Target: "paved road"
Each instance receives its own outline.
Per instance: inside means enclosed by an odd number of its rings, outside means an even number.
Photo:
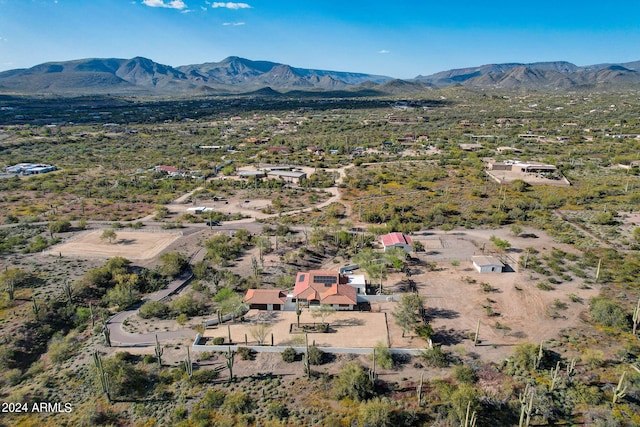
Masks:
[[[147,301],[160,301],[165,299],[174,294],[184,287],[192,279],[193,275],[189,268],[185,273],[175,279],[165,288],[149,295],[144,299],[142,303],[136,305],[111,317],[105,325],[109,328],[112,345],[117,346],[146,346],[155,344],[156,338],[160,341],[183,338],[184,337],[195,337],[195,332],[189,329],[174,331],[167,331],[154,333],[138,334],[130,333],[123,330],[123,322],[132,315],[136,315],[141,305]],[[203,259],[206,252],[203,247],[190,258],[190,263],[195,263]]]

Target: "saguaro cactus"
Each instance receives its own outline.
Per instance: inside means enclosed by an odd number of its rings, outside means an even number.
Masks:
[[[111,347],[110,332],[110,331],[107,325],[105,324],[104,323],[103,332],[102,330],[105,341],[105,345],[108,347]]]
[[[550,376],[551,382],[550,391],[554,390],[560,377],[559,375],[560,365],[560,361],[558,361],[555,368],[551,371]]]
[[[93,356],[96,367],[97,368],[102,390],[105,394],[109,403],[111,403],[110,384],[108,375],[103,366],[102,361],[97,351],[94,351]]]
[[[417,387],[416,388],[418,404],[420,407],[422,404],[422,392],[424,376],[424,372],[421,373],[420,381]]]
[[[521,409],[519,422],[518,427],[527,427],[530,425],[531,415],[533,412],[533,405],[534,391],[530,389],[528,383],[525,388],[524,392],[519,395],[519,400],[521,405]]]
[[[185,370],[189,378],[191,378],[193,374],[193,365],[190,354],[190,350],[188,346],[187,348],[187,356],[185,360],[184,361]]]
[[[311,370],[309,352],[308,334],[305,333],[305,340],[306,350],[303,359],[305,371],[309,378],[311,378]]]
[[[640,324],[640,297],[636,306],[634,309],[632,318],[633,320],[633,335],[636,335],[638,325]]]
[[[158,369],[162,367],[162,361],[163,349],[160,345],[158,338],[156,333],[155,338],[156,343],[155,346],[155,353],[158,365]]]
[[[464,425],[464,427],[475,427],[477,422],[477,413],[475,410],[471,413],[471,401],[469,401],[467,407]]]
[[[72,299],[72,292],[71,287],[68,282],[69,281],[65,281],[65,282],[63,285],[63,290],[67,299],[69,305],[71,306],[73,302]]]
[[[377,376],[376,373],[376,350],[374,346],[373,351],[372,359],[373,363],[372,368],[369,369],[369,378],[371,382],[372,387],[376,386],[375,385],[375,381]]]
[[[36,320],[39,320],[40,308],[40,307],[35,298],[33,298],[32,303],[32,310],[34,314]]]
[[[226,364],[229,371],[229,381],[230,383],[233,379],[233,372],[234,360],[235,352],[232,351],[230,347],[229,346],[228,351],[225,355],[226,360]]]
[[[626,396],[626,394],[627,386],[622,387],[623,383],[626,372],[625,370],[621,375],[618,383],[615,389],[614,390],[612,398],[612,403],[615,404],[621,399]]]
[[[535,359],[535,369],[537,369],[540,367],[542,360],[544,356],[544,350],[543,345],[544,341],[541,341],[538,354]]]

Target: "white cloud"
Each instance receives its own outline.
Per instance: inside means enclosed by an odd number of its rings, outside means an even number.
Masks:
[[[253,7],[246,3],[222,2],[213,2],[212,4],[212,8],[225,8],[237,10],[240,9],[246,9],[251,8]]]
[[[382,49],[384,50],[381,50],[377,53],[382,54],[387,54],[392,53],[388,50]]]
[[[158,7],[176,9],[180,10],[188,8],[187,7],[183,0],[170,0],[166,2],[168,0],[143,0],[143,4],[150,7]]]
[[[246,24],[245,22],[226,22],[221,25],[225,26],[242,26]]]

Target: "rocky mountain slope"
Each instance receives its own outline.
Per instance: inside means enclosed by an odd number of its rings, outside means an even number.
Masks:
[[[633,87],[640,87],[640,61],[617,64],[599,64],[580,67],[568,62],[554,62],[490,64],[482,66],[450,70],[409,80],[400,80],[378,75],[297,68],[289,65],[266,61],[254,61],[237,57],[230,57],[218,62],[173,67],[157,63],[147,58],[138,57],[130,59],[85,59],[41,64],[28,69],[11,70],[0,73],[0,93],[76,95],[100,94],[131,95],[189,95],[253,93],[269,87],[275,96],[296,91],[339,93],[343,96],[365,96],[410,94],[428,91],[434,88],[459,85],[477,89],[498,89],[511,90],[528,89],[549,91]]]

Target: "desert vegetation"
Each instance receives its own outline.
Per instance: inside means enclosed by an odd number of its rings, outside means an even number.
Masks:
[[[134,99],[42,100],[36,105],[18,97],[2,99],[13,113],[0,115],[0,166],[36,160],[56,165],[59,170],[42,176],[3,176],[0,181],[0,397],[3,402],[71,402],[71,414],[10,414],[0,425],[440,425],[571,425],[640,426],[639,287],[640,181],[638,167],[640,120],[637,92],[493,93],[453,87],[404,98],[321,99],[252,97],[157,100]],[[242,325],[246,310],[242,297],[248,288],[293,290],[296,271],[337,267],[358,263],[372,294],[400,295],[387,312],[398,342],[420,348],[418,355],[400,354],[385,336],[366,354],[333,354],[300,333],[279,353],[254,352],[248,342],[268,347],[274,338],[271,319],[261,319],[242,337],[232,335],[231,326]],[[131,232],[176,232],[180,237],[151,259],[130,260],[123,257],[63,256],[55,247],[93,231],[102,237],[100,244],[111,250],[136,245]],[[552,163],[572,185],[534,182],[531,175],[510,183],[493,181],[485,172],[488,159]],[[466,238],[474,254],[493,254],[511,262],[517,282],[478,278],[463,254],[442,255],[448,243]],[[158,334],[186,329],[194,337],[210,319],[225,320],[215,327],[216,340],[229,348],[224,351],[194,352],[191,339],[158,340]],[[263,165],[296,165],[308,174],[299,183],[239,177],[239,169]],[[126,332],[157,335],[139,348],[120,348],[105,325],[112,315],[127,309],[138,310],[122,324]],[[414,236],[413,252],[380,252],[378,236],[395,230]],[[465,305],[444,306],[438,281],[462,286]],[[515,315],[530,310],[552,331],[540,339]],[[337,316],[326,307],[313,320],[329,335],[341,333]],[[185,286],[165,299],[149,298],[184,278]],[[173,166],[179,173],[170,177],[155,166]],[[187,211],[198,206],[214,206],[210,214]],[[472,152],[459,144],[480,143]],[[28,119],[11,119],[29,109]],[[455,330],[444,325],[469,323]]]

